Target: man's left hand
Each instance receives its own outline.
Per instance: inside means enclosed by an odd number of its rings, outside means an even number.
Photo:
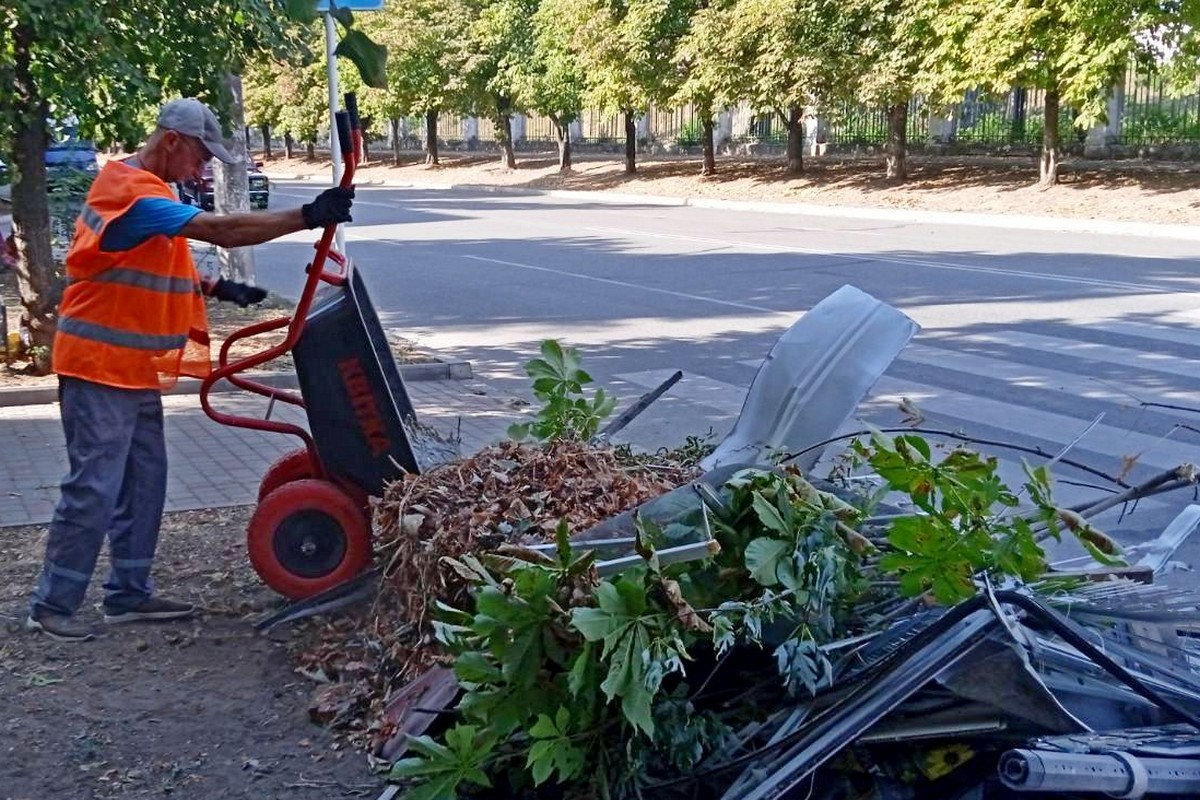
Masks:
[[[232,302],[243,308],[263,301],[267,295],[267,291],[261,288],[242,283],[232,281],[222,278],[216,284],[213,288],[211,295],[219,300]]]

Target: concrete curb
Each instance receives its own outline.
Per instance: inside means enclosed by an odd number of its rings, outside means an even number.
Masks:
[[[727,200],[699,197],[679,197],[586,190],[551,190],[483,184],[462,184],[386,180],[364,182],[358,185],[438,191],[467,191],[544,196],[604,203],[691,207],[760,213],[849,218],[932,224],[1132,236],[1193,241],[1200,241],[1200,226],[1168,223],[1145,223],[1113,220],[935,211],[878,207],[821,205],[816,204]],[[272,179],[308,181],[310,176],[271,174]]]
[[[474,377],[470,361],[405,364],[397,365],[402,377],[406,382],[423,381],[465,380]],[[0,387],[0,408],[9,407],[47,404],[57,402],[57,386],[52,384],[38,387]],[[275,388],[290,389],[298,388],[298,381],[294,372],[249,372],[242,375],[247,379]],[[194,378],[181,378],[175,387],[164,393],[168,395],[190,395],[199,393],[201,381]],[[243,390],[223,381],[214,388],[215,393],[234,392]]]

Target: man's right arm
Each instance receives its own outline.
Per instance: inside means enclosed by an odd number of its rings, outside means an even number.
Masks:
[[[307,229],[301,210],[296,208],[282,211],[250,213],[246,212],[220,215],[213,213],[201,212],[179,230],[178,235],[224,247],[237,247],[261,244],[281,236]]]
[[[334,187],[322,192],[311,202],[299,208],[284,211],[224,214],[199,213],[178,231],[178,235],[226,247],[236,247],[260,244],[290,233],[336,223],[349,222],[354,190]]]

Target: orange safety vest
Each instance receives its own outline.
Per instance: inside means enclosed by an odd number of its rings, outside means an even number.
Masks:
[[[186,237],[157,235],[126,251],[101,251],[100,244],[107,225],[127,212],[137,200],[148,197],[176,199],[168,185],[150,172],[111,160],[99,173],[87,195],[66,260],[68,284],[61,301],[52,362],[56,373],[102,384],[129,389],[170,388],[180,375],[204,377],[212,370],[205,307],[200,281]]]

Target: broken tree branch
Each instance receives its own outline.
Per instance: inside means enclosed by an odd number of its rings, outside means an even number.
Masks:
[[[1200,479],[1200,472],[1194,464],[1182,464],[1171,470],[1167,470],[1137,486],[1129,488],[1124,492],[1107,497],[1097,501],[1076,505],[1070,509],[1085,517],[1093,516],[1122,503],[1127,502],[1197,484]]]
[[[875,432],[902,434],[916,433],[931,436],[939,436],[973,444],[999,447],[1027,453],[1049,459],[1055,457],[1041,448],[1018,445],[1013,443],[970,436],[956,431],[934,429],[903,427],[895,427],[871,430],[862,430],[829,438],[784,456],[782,462],[790,461],[808,453],[838,442],[869,435]],[[1120,478],[1074,460],[1064,458],[1060,458],[1058,462],[1101,478],[1124,488],[1133,488]]]

